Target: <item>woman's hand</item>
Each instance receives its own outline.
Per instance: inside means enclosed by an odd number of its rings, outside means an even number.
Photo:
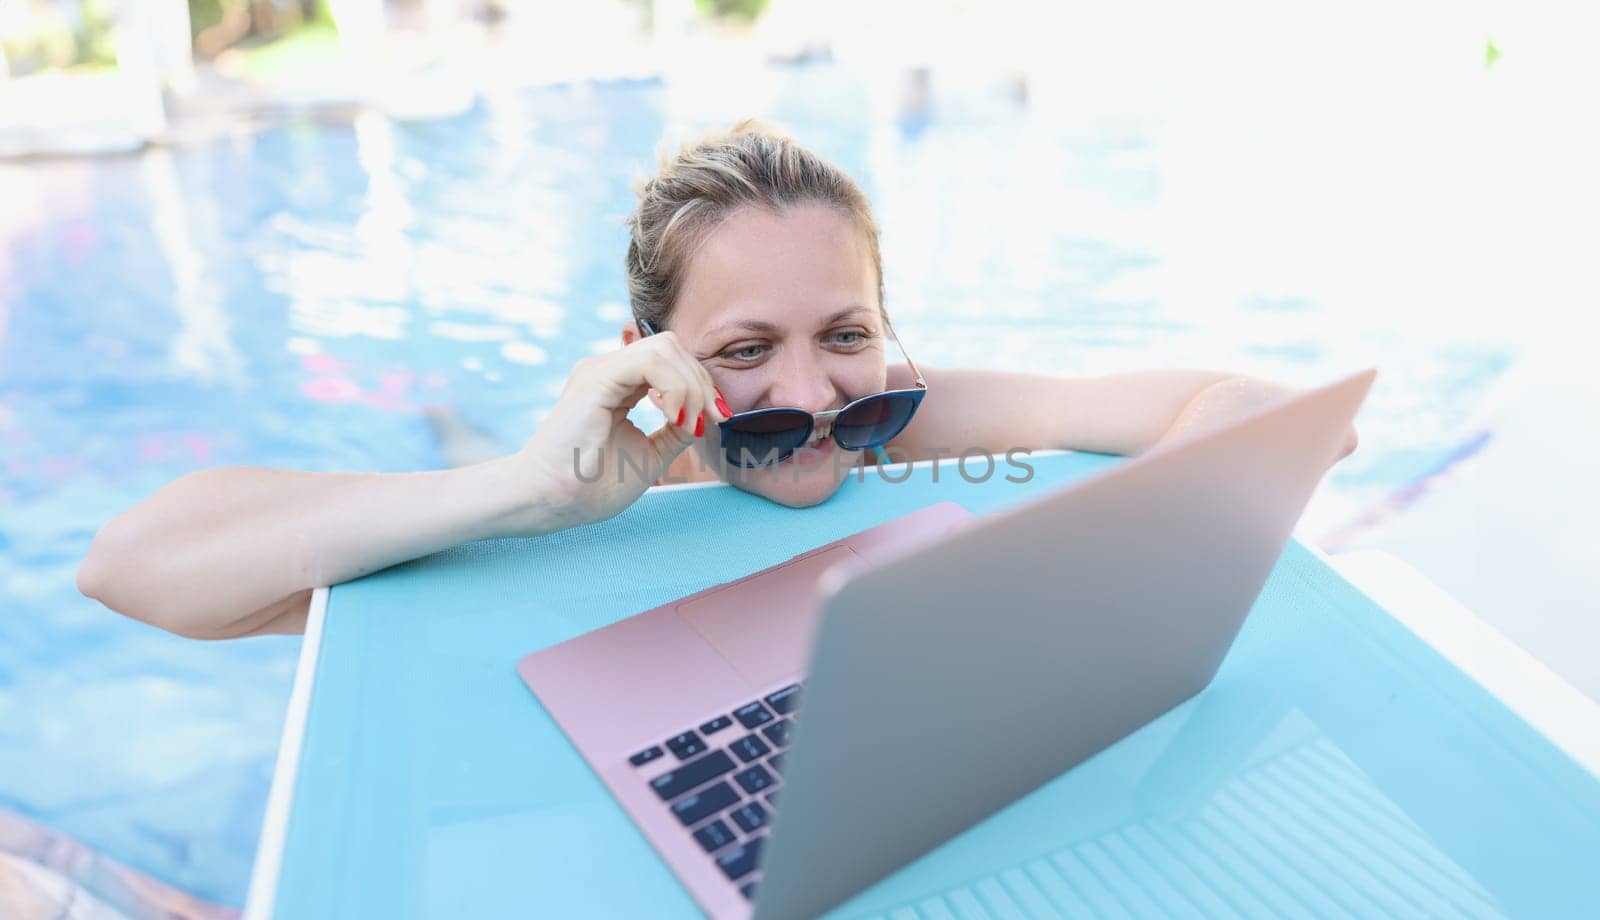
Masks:
[[[1303,391],[1273,381],[1249,377],[1233,377],[1202,389],[1186,406],[1160,440],[1165,441],[1189,431],[1219,426],[1253,412],[1263,406],[1279,401]],[[1356,428],[1352,424],[1347,430],[1335,463],[1350,455],[1357,448],[1359,440]]]
[[[624,510],[661,476],[680,452],[711,427],[731,415],[706,370],[670,330],[639,339],[614,352],[580,359],[573,367],[558,402],[539,429],[515,457],[531,478],[530,487],[543,495],[542,507],[555,519],[541,521],[540,531],[600,521]],[[628,419],[628,412],[653,389],[669,422],[648,436]]]

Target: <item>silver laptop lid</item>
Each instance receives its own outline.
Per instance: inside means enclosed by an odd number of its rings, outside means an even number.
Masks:
[[[754,913],[759,918],[813,917],[1120,739],[1199,691],[1212,679],[1316,486],[1335,458],[1376,373],[1370,369],[1262,409],[1224,428],[1194,433],[1021,506],[965,525],[940,542],[888,562],[833,577],[813,651],[807,694],[786,764],[786,789],[768,845]]]

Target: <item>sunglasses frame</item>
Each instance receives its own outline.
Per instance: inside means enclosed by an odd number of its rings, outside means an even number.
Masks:
[[[915,387],[902,389],[888,390],[859,397],[840,409],[813,413],[798,407],[769,407],[738,413],[719,423],[719,430],[726,432],[729,426],[741,420],[748,420],[780,413],[787,415],[800,414],[808,418],[800,443],[771,462],[750,465],[725,455],[728,462],[745,469],[763,468],[787,460],[811,438],[819,423],[826,423],[831,437],[833,422],[839,415],[877,400],[893,397],[907,397],[913,400],[912,412],[903,425],[888,438],[875,444],[870,443],[857,447],[841,446],[848,450],[864,450],[881,446],[898,434],[909,424],[927,391],[928,387],[925,379],[894,331],[886,313],[880,312],[886,329],[913,373]],[[645,320],[635,318],[636,323],[645,336],[656,334],[657,330]]]

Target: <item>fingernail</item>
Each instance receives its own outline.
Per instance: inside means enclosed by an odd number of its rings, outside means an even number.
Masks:
[[[717,395],[715,404],[720,413],[725,417],[731,417],[733,413],[732,414],[731,410],[719,388],[714,387],[714,391]]]
[[[675,424],[681,427],[685,425],[686,419],[686,407],[680,407],[680,411]]]
[[[704,427],[704,415],[702,413],[697,416],[697,423],[694,432],[694,437],[700,437],[703,435]]]

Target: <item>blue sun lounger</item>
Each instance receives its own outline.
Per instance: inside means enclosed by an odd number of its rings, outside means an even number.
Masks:
[[[1369,552],[1334,559],[1291,540],[1216,679],[1202,694],[857,896],[830,915],[907,917],[1202,916],[1593,916],[1600,886],[1600,708],[1393,558]],[[966,482],[953,463],[898,469],[907,479],[893,484],[870,472],[818,507],[796,512],[717,484],[655,489],[615,519],[541,538],[468,544],[316,594],[245,916],[254,918],[534,916],[694,917],[694,904],[512,670],[517,657],[935,502],[952,499],[981,514],[1121,461],[1115,456],[1060,452],[1034,455],[1031,483]]]

